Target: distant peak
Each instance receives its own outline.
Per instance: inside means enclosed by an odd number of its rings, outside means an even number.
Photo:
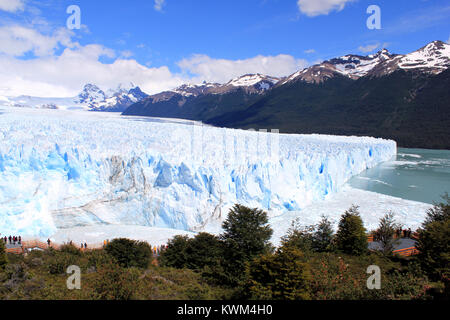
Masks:
[[[100,90],[100,89],[97,85],[88,83],[89,84],[85,84],[83,88],[83,90]]]

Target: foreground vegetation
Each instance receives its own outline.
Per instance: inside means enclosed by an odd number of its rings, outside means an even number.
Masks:
[[[325,216],[318,225],[301,228],[294,222],[292,227],[282,240],[280,247],[274,248],[269,241],[273,232],[268,225],[267,214],[263,211],[238,205],[233,208],[223,226],[224,233],[219,236],[202,233],[193,238],[177,236],[170,240],[167,247],[159,257],[153,257],[150,244],[124,239],[115,239],[102,249],[83,252],[71,245],[65,245],[59,250],[33,251],[25,255],[5,254],[2,241],[0,245],[0,299],[151,299],[155,300],[226,299],[279,299],[350,300],[375,299],[414,300],[419,299],[436,300],[449,299],[449,276],[450,202],[447,195],[445,203],[437,204],[428,213],[427,218],[419,232],[419,256],[405,258],[393,255],[394,232],[397,226],[391,213],[381,219],[376,238],[381,239],[382,250],[375,252],[368,251],[367,234],[356,206],[351,208],[340,218],[338,231],[335,235],[330,222]],[[373,264],[381,268],[381,290],[370,290],[367,286],[367,268]],[[72,264],[81,268],[81,289],[69,290],[66,282],[69,276],[66,271]]]

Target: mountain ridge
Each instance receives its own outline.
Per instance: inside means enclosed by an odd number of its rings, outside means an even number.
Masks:
[[[158,95],[150,96],[138,103],[130,106],[122,115],[180,118],[201,121],[215,126],[237,128],[267,128],[278,129],[285,133],[316,133],[346,135],[368,135],[397,140],[400,146],[445,149],[450,149],[450,119],[447,115],[450,108],[450,97],[448,93],[450,86],[450,45],[440,41],[434,41],[417,50],[406,55],[392,54],[385,48],[369,56],[347,55],[329,60],[301,70],[277,82],[273,81],[271,86],[265,90],[250,91],[244,86],[237,89],[221,92],[214,92],[209,89],[200,90],[193,94],[184,94],[183,86],[176,89],[164,99],[155,99]],[[426,109],[434,109],[437,119],[432,117]],[[159,94],[164,96],[168,92]]]
[[[109,89],[106,93],[94,84],[88,83],[83,88],[81,92],[76,97],[60,98],[47,98],[22,95],[17,97],[4,97],[1,100],[3,105],[15,107],[19,107],[47,109],[57,109],[80,110],[93,111],[116,112],[123,112],[131,105],[149,96],[143,92],[139,87],[132,84],[125,86],[121,84],[115,89]]]

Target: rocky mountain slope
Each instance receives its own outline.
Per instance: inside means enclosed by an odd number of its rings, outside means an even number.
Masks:
[[[440,41],[434,41],[414,52],[404,55],[393,54],[384,49],[375,54],[366,56],[348,55],[326,61],[299,71],[288,77],[272,83],[268,88],[251,92],[244,86],[231,91],[226,90],[222,93],[209,88],[187,93],[181,87],[173,92],[152,96],[128,108],[123,114],[163,117],[183,118],[201,121],[218,126],[238,128],[253,128],[276,129],[289,133],[313,133],[355,135],[367,135],[393,139],[405,147],[444,148],[450,149],[450,45]],[[226,85],[203,84],[216,88],[228,87]],[[233,79],[228,84],[238,81]],[[160,99],[163,95],[167,100]]]

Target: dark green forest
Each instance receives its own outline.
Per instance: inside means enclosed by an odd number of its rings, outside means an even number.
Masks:
[[[124,115],[133,115],[180,118],[199,121],[220,127],[266,129],[279,129],[281,133],[297,133],[308,134],[313,133],[339,135],[371,136],[396,140],[400,147],[439,149],[450,149],[450,70],[434,75],[416,71],[407,71],[399,70],[388,75],[380,77],[363,77],[355,81],[337,74],[333,77],[321,83],[309,83],[302,81],[295,81],[277,86],[262,95],[247,93],[243,88],[221,95],[201,95],[197,97],[183,97],[177,94],[169,100],[153,103],[149,98],[125,110]]]

